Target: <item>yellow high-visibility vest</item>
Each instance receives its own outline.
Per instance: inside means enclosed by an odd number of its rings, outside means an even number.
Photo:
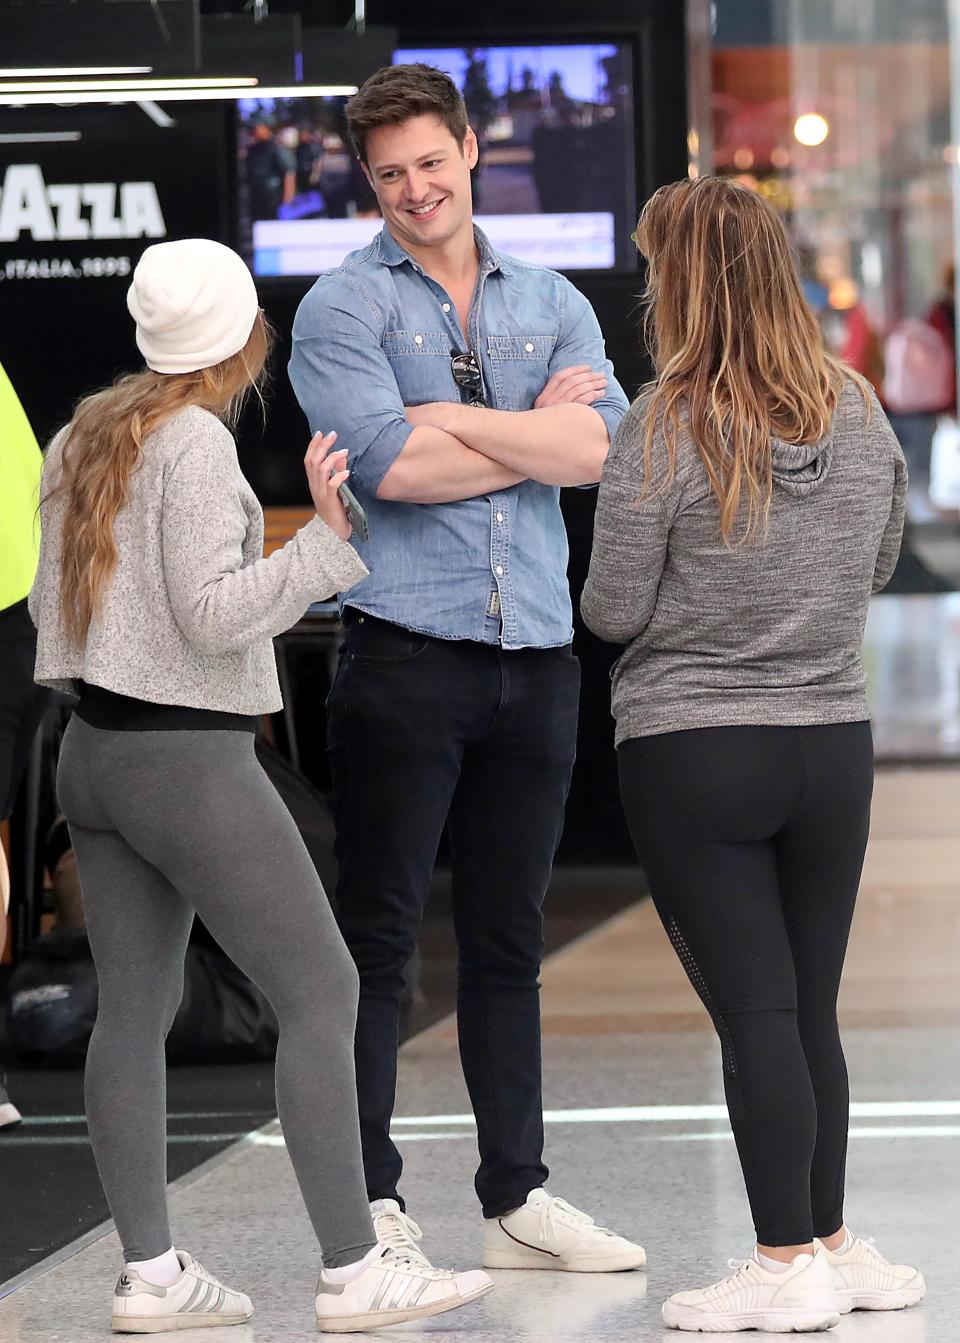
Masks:
[[[40,531],[38,511],[42,454],[25,413],[4,369],[0,364],[0,611],[24,599],[32,587],[38,562]]]

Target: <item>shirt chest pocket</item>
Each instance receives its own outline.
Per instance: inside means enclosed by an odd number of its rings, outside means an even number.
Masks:
[[[531,409],[549,377],[549,364],[555,345],[555,337],[546,335],[512,336],[490,335],[488,339],[487,354],[493,377],[496,406],[502,410],[519,411]]]
[[[394,374],[404,405],[415,405],[444,400],[460,400],[451,370],[451,338],[446,332],[410,331],[404,330],[385,332],[382,348]]]

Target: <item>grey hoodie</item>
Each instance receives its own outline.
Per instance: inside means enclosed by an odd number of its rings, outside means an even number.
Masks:
[[[584,621],[600,638],[628,645],[612,672],[616,740],[700,727],[735,725],[811,725],[868,719],[861,646],[869,597],[888,582],[900,550],[907,479],[903,454],[879,404],[872,395],[869,419],[859,389],[851,383],[843,390],[829,435],[813,446],[773,442],[774,486],[767,537],[736,550],[723,545],[718,505],[695,445],[685,436],[678,445],[676,477],[668,488],[638,502],[644,479],[642,398],[631,407],[610,450],[599,493],[590,570],[580,603]],[[668,457],[661,435],[654,442],[653,480],[662,481]]]

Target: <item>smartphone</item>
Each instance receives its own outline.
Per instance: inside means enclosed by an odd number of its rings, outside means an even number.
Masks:
[[[343,502],[348,520],[353,530],[361,540],[365,542],[369,540],[369,527],[366,513],[345,481],[339,487],[338,492]]]

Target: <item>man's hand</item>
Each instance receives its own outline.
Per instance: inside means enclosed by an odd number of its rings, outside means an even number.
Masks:
[[[601,374],[594,372],[588,364],[560,370],[551,376],[534,403],[535,409],[558,405],[573,404],[590,405],[602,398],[607,387],[607,379]]]

